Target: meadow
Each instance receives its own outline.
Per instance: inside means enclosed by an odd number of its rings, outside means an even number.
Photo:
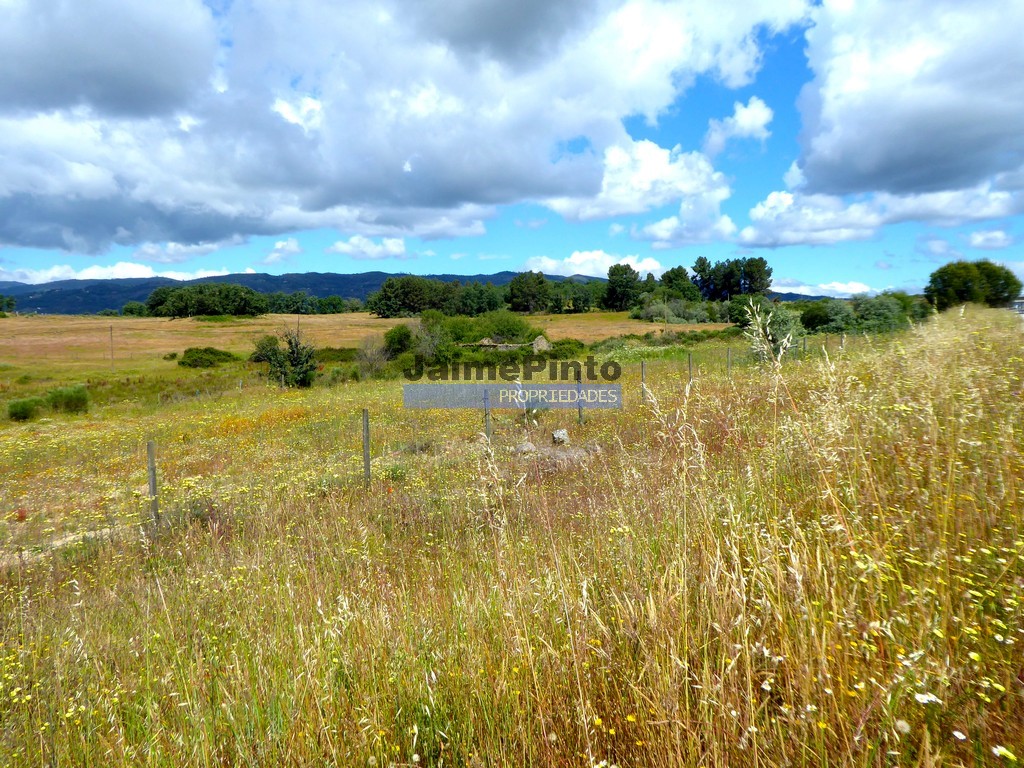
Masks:
[[[110,320],[90,321],[88,346],[66,328],[40,347],[27,318],[1,320],[0,398],[54,383],[126,381],[123,397],[106,397],[87,414],[0,425],[0,765],[872,766],[1012,765],[1024,759],[1024,530],[1024,362],[1020,321],[1008,312],[970,308],[947,313],[895,338],[858,340],[772,365],[700,366],[692,382],[678,356],[650,359],[642,393],[638,364],[624,366],[625,409],[590,413],[580,426],[573,411],[544,411],[527,420],[499,410],[488,442],[479,411],[403,411],[400,381],[372,381],[299,391],[271,387],[241,363],[219,374],[168,372],[162,354],[202,341],[243,354],[277,317],[244,325],[132,320],[112,363],[102,355]],[[150,525],[146,482],[146,441],[157,443],[162,525]],[[372,411],[373,480],[362,483],[361,409]],[[189,397],[133,398],[132,386],[168,387]],[[549,448],[553,428],[569,429],[572,446]],[[325,328],[317,343],[348,346]],[[204,375],[244,386],[200,386]],[[529,455],[512,450],[528,439],[542,449]]]

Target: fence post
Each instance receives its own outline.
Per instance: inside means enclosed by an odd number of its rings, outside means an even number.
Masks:
[[[149,440],[147,444],[148,479],[151,513],[154,525],[159,525],[160,519],[156,467],[156,446],[155,441]]]
[[[362,413],[363,431],[363,452],[364,474],[364,481],[366,485],[369,485],[371,477],[370,460],[370,437],[369,414],[368,409],[364,408]]]
[[[646,377],[645,375],[646,369],[645,360],[641,360],[641,391],[642,399],[645,403],[647,400]]]
[[[732,356],[731,351],[731,347],[727,347],[727,377],[731,379]]]
[[[689,382],[692,386],[693,376],[693,363],[692,352],[688,352],[688,362],[689,378]]]
[[[488,441],[491,441],[491,419],[489,399],[489,393],[485,388],[483,395],[485,430],[485,434]]]

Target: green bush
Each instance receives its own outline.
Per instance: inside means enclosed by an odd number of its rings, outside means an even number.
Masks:
[[[164,355],[162,359],[169,361],[177,360],[178,356],[178,352],[171,352]]]
[[[11,420],[16,421],[27,421],[35,418],[41,408],[45,406],[46,402],[43,398],[36,397],[13,400],[8,403],[8,415]]]
[[[552,344],[552,349],[545,355],[550,358],[563,360],[572,359],[582,354],[586,350],[586,345],[582,342],[575,339],[568,338],[556,340]]]
[[[47,395],[47,400],[51,408],[55,411],[69,413],[84,413],[88,411],[89,405],[89,392],[83,384],[51,390]]]
[[[414,343],[414,336],[412,331],[408,325],[404,324],[399,324],[388,330],[384,335],[384,346],[389,359],[394,359],[411,349]]]
[[[231,353],[211,347],[200,348],[196,347],[187,348],[178,362],[179,366],[194,368],[211,368],[223,363],[235,361],[237,357]]]

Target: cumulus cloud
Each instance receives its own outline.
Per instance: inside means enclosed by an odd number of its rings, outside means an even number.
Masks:
[[[166,113],[187,106],[206,83],[217,52],[216,28],[211,12],[200,0],[182,0],[172,3],[155,3],[148,0],[91,0],[88,4],[58,0],[9,0],[0,4],[0,101],[6,110],[47,110],[83,106],[109,113],[143,116]]]
[[[981,230],[970,233],[969,240],[970,247],[985,250],[1000,250],[1014,245],[1014,238],[1006,232],[1002,230]]]
[[[289,260],[291,257],[302,253],[303,251],[297,239],[295,238],[288,238],[284,240],[275,242],[274,248],[260,263],[264,265],[270,265]]]
[[[407,254],[404,240],[400,238],[383,238],[379,243],[360,235],[356,235],[345,241],[339,241],[327,248],[325,252],[346,255],[357,260],[370,260],[403,259],[413,258],[412,254]]]
[[[722,152],[728,140],[735,138],[751,138],[764,142],[770,135],[768,126],[774,115],[773,110],[761,99],[753,95],[746,105],[736,101],[733,115],[723,120],[711,119],[704,143],[704,152],[710,157]]]
[[[605,154],[601,190],[594,196],[575,198],[559,198],[548,200],[546,204],[567,218],[582,220],[643,212],[682,199],[697,208],[715,205],[729,196],[729,187],[723,175],[715,170],[706,156],[696,152],[684,153],[678,145],[670,150],[646,140],[607,147]]]
[[[802,170],[810,192],[836,194],[882,191],[894,194],[913,194],[974,187],[992,179],[997,173],[1018,171],[1024,163],[1024,79],[1009,74],[1024,71],[1024,47],[1020,43],[1020,29],[1024,28],[1024,4],[1011,0],[909,0],[895,4],[878,0],[852,3],[835,0],[822,3],[813,11],[814,25],[807,30],[807,54],[814,77],[800,98],[804,125]]]
[[[847,241],[865,240],[874,237],[883,226],[910,221],[918,221],[948,226],[1011,216],[1024,210],[1024,194],[994,189],[989,183],[974,188],[909,195],[880,194],[860,196],[851,199],[843,196],[783,191],[772,192],[749,212],[751,224],[739,232],[739,242],[750,247],[773,247],[789,245],[824,245]]]
[[[20,282],[30,284],[39,284],[61,280],[86,280],[99,279],[164,277],[182,281],[230,274],[226,269],[213,270],[203,269],[191,272],[179,271],[157,271],[147,265],[129,262],[119,262],[108,266],[95,265],[77,270],[68,265],[57,265],[43,269],[19,269],[9,270],[0,268],[0,280]]]
[[[704,178],[701,157],[631,141],[622,123],[627,116],[657,120],[700,75],[733,87],[749,84],[760,66],[760,40],[807,18],[806,0],[743,0],[721,8],[684,0],[569,0],[563,3],[460,0],[438,12],[439,0],[354,0],[342,4],[313,0],[224,4],[215,15],[198,0],[165,5],[133,0],[98,0],[87,7],[51,0],[5,0],[0,15],[0,244],[99,253],[112,246],[167,242],[189,245],[257,235],[279,236],[306,227],[328,227],[365,237],[448,237],[480,234],[499,204],[546,200],[570,218],[593,218],[684,199],[692,182]],[[652,195],[650,204],[637,198],[644,188]]]
[[[665,269],[656,259],[649,257],[641,258],[636,255],[621,256],[609,254],[602,250],[576,251],[564,259],[559,259],[543,256],[529,258],[523,268],[526,270],[539,271],[546,274],[567,276],[582,275],[597,277],[606,277],[610,267],[616,264],[628,264],[643,275],[648,272],[659,276]]]

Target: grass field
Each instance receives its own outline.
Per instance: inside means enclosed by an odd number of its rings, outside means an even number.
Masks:
[[[211,323],[200,319],[118,318],[79,316],[26,316],[5,318],[0,329],[4,340],[0,348],[0,364],[18,366],[41,360],[45,366],[61,366],[85,372],[102,372],[101,362],[111,366],[111,336],[113,336],[114,370],[136,368],[142,361],[154,361],[164,354],[195,346],[213,346],[241,354],[249,354],[257,338],[296,325],[315,346],[357,347],[364,338],[382,334],[395,325],[409,320],[380,318],[364,313],[300,316],[273,315]],[[623,334],[657,332],[662,326],[628,318],[628,313],[595,312],[585,315],[536,315],[529,318],[553,340],[571,337],[588,343]],[[719,329],[726,325],[706,324],[690,326],[671,326],[672,330]]]
[[[492,443],[481,440],[482,414],[473,411],[404,411],[400,382],[372,382],[295,392],[262,386],[163,403],[112,401],[88,414],[0,426],[0,544],[6,557],[0,579],[0,765],[93,765],[842,766],[1011,765],[1024,758],[1024,530],[1024,362],[1019,321],[1007,312],[951,312],[912,332],[766,368],[700,369],[692,384],[678,359],[652,360],[646,368],[651,397],[642,399],[636,365],[625,367],[623,411],[593,412],[578,426],[574,411],[548,411],[525,423],[497,411]],[[218,324],[165,343],[155,331],[123,343],[128,365],[196,342],[245,352],[244,331]],[[36,374],[58,378],[63,359],[76,376],[98,377],[109,364],[66,331]],[[157,441],[162,527],[147,529],[145,442]],[[360,412],[372,410],[373,480],[362,486]],[[5,347],[2,375],[24,375],[30,344],[17,355]],[[569,428],[572,446],[550,449],[550,431]],[[524,455],[511,450],[528,438],[541,450]]]

